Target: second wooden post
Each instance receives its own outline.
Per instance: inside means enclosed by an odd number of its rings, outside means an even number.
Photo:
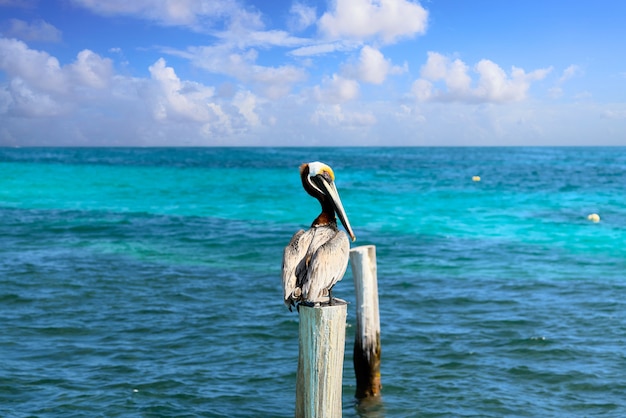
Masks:
[[[377,277],[376,252],[375,245],[355,247],[350,252],[350,260],[354,278],[356,297],[356,328],[353,360],[357,384],[355,397],[360,400],[367,398],[376,398],[380,396],[382,387],[380,371],[381,353],[380,325]]]

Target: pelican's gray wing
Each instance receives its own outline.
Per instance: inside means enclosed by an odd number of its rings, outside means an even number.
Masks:
[[[350,242],[346,234],[342,231],[335,230],[332,237],[326,237],[326,242],[319,247],[312,256],[309,264],[307,281],[302,285],[302,295],[304,300],[315,303],[322,302],[322,297],[327,294],[327,290],[332,288],[338,281],[342,279],[348,265],[350,246]]]
[[[299,266],[305,258],[312,237],[303,230],[298,230],[293,236],[289,243],[285,248],[283,253],[282,276],[282,282],[284,293],[284,302],[287,307],[291,308],[299,296],[300,291],[298,289],[296,296],[294,293],[297,287],[297,270],[299,270]]]

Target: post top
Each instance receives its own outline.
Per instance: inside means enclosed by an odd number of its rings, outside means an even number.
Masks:
[[[350,253],[355,252],[367,251],[372,248],[376,249],[375,248],[375,245],[362,245],[350,249]]]

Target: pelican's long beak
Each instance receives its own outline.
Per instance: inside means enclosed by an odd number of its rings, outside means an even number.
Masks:
[[[340,198],[334,182],[330,181],[330,182],[322,175],[318,175],[314,177],[317,181],[316,182],[331,200],[334,207],[335,211],[341,222],[351,238],[353,242],[357,240],[351,227]]]

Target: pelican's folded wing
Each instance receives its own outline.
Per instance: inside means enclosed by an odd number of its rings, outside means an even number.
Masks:
[[[296,271],[299,265],[305,257],[308,246],[308,243],[303,242],[302,238],[305,233],[305,230],[300,230],[294,234],[290,242],[285,248],[283,253],[282,276],[282,282],[284,293],[284,302],[287,307],[291,307],[294,303],[293,294],[296,289],[297,278]]]
[[[346,234],[342,231],[337,231],[335,235],[328,241],[319,247],[311,258],[308,270],[308,279],[302,288],[303,298],[307,301],[315,303],[321,301],[327,290],[331,289],[336,283],[342,279],[345,273],[349,259],[350,242]]]

